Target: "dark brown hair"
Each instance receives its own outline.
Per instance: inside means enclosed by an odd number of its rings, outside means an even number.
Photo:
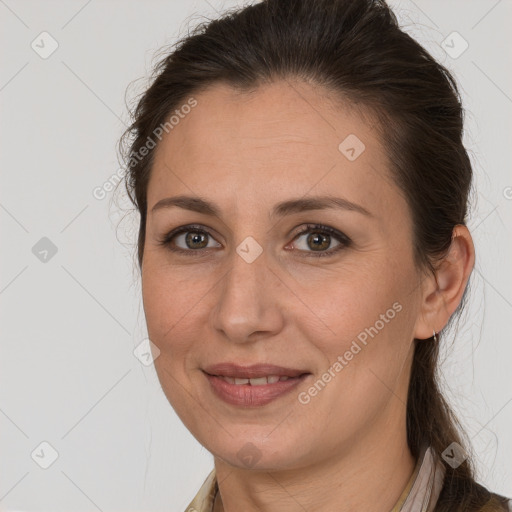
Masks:
[[[426,272],[435,272],[436,264],[450,248],[454,226],[465,223],[472,177],[471,163],[462,141],[464,114],[457,85],[451,74],[411,37],[400,29],[395,15],[383,0],[269,0],[227,13],[218,19],[200,24],[156,65],[154,82],[141,97],[133,114],[133,122],[121,140],[121,147],[127,164],[126,189],[130,199],[140,214],[138,246],[138,263],[143,264],[148,184],[151,174],[154,149],[141,158],[141,150],[167,120],[168,116],[191,97],[212,84],[221,82],[243,91],[253,90],[260,85],[278,80],[297,79],[323,86],[354,106],[372,113],[390,160],[394,179],[408,201],[414,226],[414,253],[418,267]],[[463,432],[438,386],[437,368],[440,334],[436,340],[416,341],[407,405],[407,436],[411,453],[417,458],[424,443],[429,444],[438,456],[454,441],[470,452],[470,445],[462,440]],[[497,498],[475,482],[472,464],[470,458],[455,469],[447,465],[445,483],[436,510],[476,511]],[[452,320],[460,314],[466,299],[467,287],[462,300]],[[129,138],[129,148],[122,149]]]

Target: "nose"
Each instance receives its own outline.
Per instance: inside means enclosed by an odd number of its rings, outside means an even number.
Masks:
[[[217,288],[217,301],[212,313],[212,324],[214,328],[222,333],[224,337],[235,343],[245,343],[266,337],[272,337],[281,330],[284,322],[282,305],[280,297],[283,287],[275,269],[270,268],[265,251],[253,261],[249,263],[233,250],[229,268]]]

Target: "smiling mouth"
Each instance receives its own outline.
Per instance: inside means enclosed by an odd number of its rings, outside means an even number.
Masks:
[[[290,393],[312,374],[308,372],[292,371],[288,372],[297,374],[295,375],[262,374],[260,369],[255,371],[254,366],[251,370],[244,372],[254,375],[256,372],[258,376],[245,377],[241,376],[237,373],[229,372],[233,375],[221,375],[209,373],[203,370],[203,372],[209,383],[214,394],[225,402],[238,407],[251,408],[264,406],[277,399]]]
[[[304,375],[308,375],[305,373],[295,377],[287,376],[272,375],[255,378],[241,378],[219,375],[211,375],[217,377],[229,383],[229,384],[242,385],[261,386],[269,384],[273,384],[280,381],[285,381],[294,379],[298,379]]]

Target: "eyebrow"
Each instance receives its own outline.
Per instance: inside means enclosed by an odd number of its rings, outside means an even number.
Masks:
[[[312,196],[314,197],[292,199],[276,204],[269,218],[280,217],[292,214],[312,210],[339,209],[357,212],[369,217],[374,217],[367,209],[357,204],[342,198],[331,196]],[[161,209],[176,207],[211,216],[221,217],[221,213],[220,208],[213,203],[199,197],[187,196],[181,195],[162,199],[155,204],[151,211],[154,212]]]

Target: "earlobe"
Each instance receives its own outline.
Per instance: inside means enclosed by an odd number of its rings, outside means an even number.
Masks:
[[[438,332],[444,328],[460,303],[474,264],[475,255],[473,241],[468,229],[465,225],[456,225],[453,231],[451,245],[446,255],[438,265],[434,275],[428,279],[428,284],[424,288],[420,317],[416,326],[415,338],[422,339],[431,338],[433,331]]]

